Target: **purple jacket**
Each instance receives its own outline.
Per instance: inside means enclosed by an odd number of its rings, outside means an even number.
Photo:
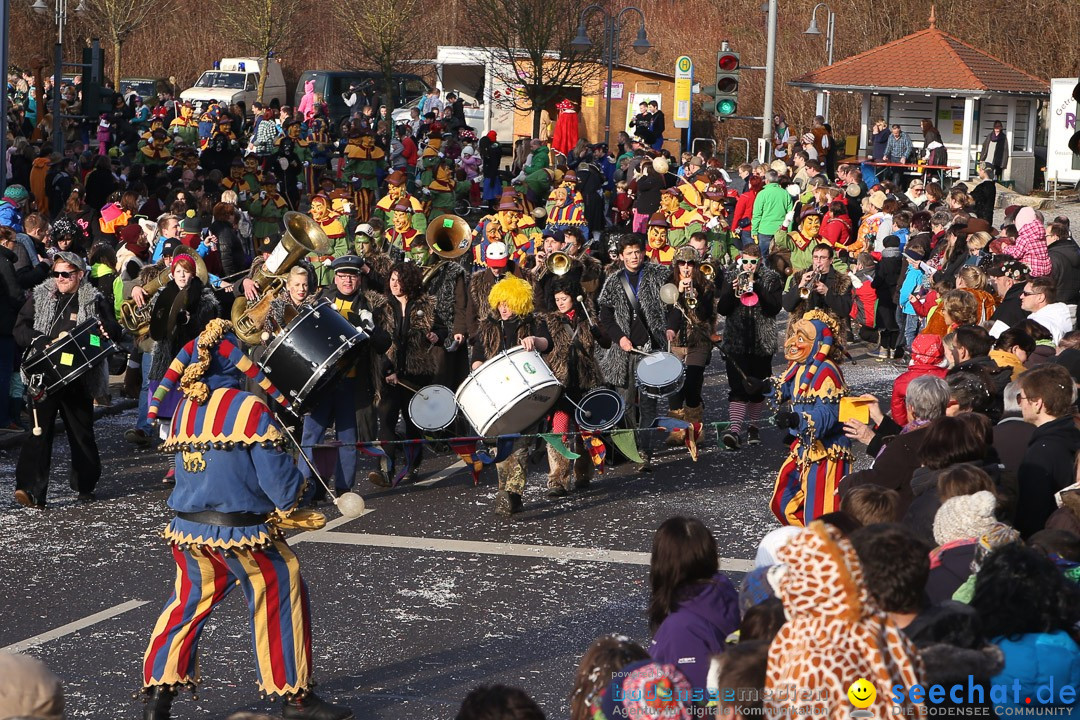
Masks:
[[[678,601],[676,608],[659,626],[649,650],[651,657],[658,662],[676,664],[695,688],[705,689],[710,656],[723,651],[727,636],[736,630],[739,624],[738,593],[726,575],[718,572],[710,581],[694,587]]]

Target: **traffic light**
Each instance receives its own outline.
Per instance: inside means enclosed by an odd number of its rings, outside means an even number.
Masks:
[[[111,112],[114,92],[104,85],[104,54],[98,41],[94,40],[91,46],[83,49],[82,54],[81,90],[82,94],[82,109],[81,114],[90,118],[95,118],[106,112]]]
[[[740,82],[740,53],[725,50],[718,52],[715,91],[714,96],[714,114],[721,119],[733,116],[737,113],[738,105],[738,94]]]

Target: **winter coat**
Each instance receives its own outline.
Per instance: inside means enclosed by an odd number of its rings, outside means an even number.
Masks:
[[[991,639],[1003,651],[1005,658],[1005,668],[991,679],[993,683],[1012,689],[1015,683],[1019,683],[1018,702],[1014,703],[1014,693],[1009,691],[1001,704],[1009,707],[1026,708],[1025,699],[1029,697],[1041,705],[1061,707],[1059,689],[1066,686],[1075,687],[1080,684],[1080,647],[1067,632],[1060,630],[1052,633],[1032,633],[1013,638],[999,637]],[[1045,687],[1041,698],[1038,693],[1041,686],[1049,686],[1052,682],[1055,689],[1052,702],[1043,703],[1043,697],[1047,700]],[[1069,707],[1076,709],[1076,700]]]
[[[952,599],[953,595],[968,579],[972,573],[971,567],[977,545],[977,538],[966,538],[948,543],[937,548],[931,553],[930,570],[925,590],[931,604],[938,604]]]
[[[779,343],[776,317],[781,309],[782,290],[784,281],[776,271],[760,265],[754,279],[753,288],[758,297],[758,305],[748,306],[741,303],[734,293],[733,280],[726,272],[719,281],[718,313],[726,316],[722,339],[720,346],[723,351],[735,355],[751,355],[772,356],[777,352]]]
[[[914,363],[894,381],[890,406],[892,418],[901,426],[906,425],[912,418],[908,417],[905,398],[907,387],[913,379],[922,375],[932,375],[943,379],[947,372],[947,368],[921,363]]]
[[[933,528],[935,517],[942,504],[937,492],[938,478],[947,470],[962,464],[973,465],[983,470],[990,476],[996,488],[1001,484],[1002,472],[1003,468],[995,456],[982,461],[955,464],[943,469],[918,468],[913,474],[910,481],[911,491],[914,497],[909,508],[903,518],[902,523],[910,528],[920,537],[932,542],[934,537]]]
[[[1056,241],[1047,247],[1051,263],[1051,274],[1057,289],[1057,302],[1076,305],[1080,302],[1080,248],[1075,241],[1068,239]]]
[[[575,304],[574,318],[557,312],[542,315],[552,342],[552,346],[545,358],[552,372],[563,386],[566,393],[576,398],[603,383],[596,357],[597,344],[589,323],[579,305]],[[589,310],[595,317],[595,309]]]
[[[634,311],[625,291],[622,279],[625,271],[620,270],[609,275],[605,281],[598,298],[600,323],[612,342],[611,348],[599,351],[599,364],[606,383],[616,387],[627,387],[629,380],[628,353],[618,346],[622,337],[629,337],[634,323]],[[638,299],[641,310],[641,318],[650,334],[649,341],[652,349],[666,348],[666,307],[660,299],[660,289],[665,282],[670,271],[669,267],[646,261],[640,268]]]
[[[744,218],[749,222],[752,220],[753,207],[759,191],[752,190],[748,190],[739,195],[736,204],[735,209],[730,221],[730,226],[733,232],[737,232],[743,229],[749,229],[749,227],[744,228],[741,223]]]
[[[751,231],[753,235],[763,234],[768,235],[774,235],[784,222],[787,214],[792,207],[793,199],[787,191],[777,183],[767,183],[755,197],[752,214]]]
[[[839,491],[842,498],[852,489],[861,485],[873,484],[897,491],[899,495],[897,516],[902,517],[908,510],[914,498],[911,479],[920,466],[919,454],[926,435],[926,425],[895,436],[881,449],[874,462],[873,467],[849,474],[840,481]]]
[[[790,314],[788,325],[789,329],[807,312],[814,309],[820,309],[833,314],[839,321],[849,317],[853,301],[851,293],[852,284],[850,278],[831,267],[821,280],[829,290],[824,297],[812,291],[807,299],[801,299],[799,286],[805,274],[812,271],[810,269],[792,276],[789,286],[783,297],[783,306]]]
[[[677,601],[673,612],[665,618],[656,632],[649,649],[650,657],[657,662],[677,665],[695,689],[705,689],[710,656],[724,651],[726,638],[739,626],[738,593],[724,573],[717,573],[711,580],[685,589]]]
[[[996,189],[994,181],[984,180],[976,185],[972,190],[970,194],[974,202],[973,215],[992,224],[994,211],[996,195]]]
[[[660,204],[660,195],[664,188],[664,180],[657,172],[649,172],[649,174],[638,179],[635,184],[634,210],[638,213],[650,216],[659,210]]]
[[[502,321],[497,311],[491,311],[485,319],[481,321],[475,340],[471,360],[473,362],[484,362],[502,351],[517,347],[525,337],[532,336],[543,337],[549,341],[548,350],[543,352],[545,356],[551,353],[552,343],[546,325],[540,317],[532,313],[520,318],[512,318],[506,321]]]
[[[849,242],[851,234],[851,221],[845,212],[834,216],[831,211],[825,215],[822,222],[821,229],[821,235],[822,239],[827,241],[835,247],[846,246]]]
[[[1016,512],[1015,527],[1025,539],[1045,526],[1046,521],[1056,508],[1054,494],[1075,480],[1074,458],[1080,446],[1080,433],[1071,414],[1043,424],[1033,431],[1030,443],[1021,463],[1018,475],[1020,481]]]
[[[697,305],[692,309],[687,306],[684,295],[680,293],[677,304],[668,309],[666,319],[666,329],[673,330],[677,335],[671,344],[673,348],[686,349],[684,363],[689,366],[703,367],[707,364],[713,349],[711,337],[716,327],[717,316],[716,312],[715,289],[712,283],[703,277],[694,279],[694,285],[697,296]],[[673,273],[667,282],[678,285]]]
[[[24,230],[22,213],[19,207],[8,200],[0,200],[0,227],[9,227],[21,234]]]

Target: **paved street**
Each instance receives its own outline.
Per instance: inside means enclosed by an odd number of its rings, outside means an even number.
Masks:
[[[435,482],[393,490],[362,487],[369,513],[345,523],[331,507],[326,530],[293,536],[311,593],[317,678],[323,695],[351,706],[358,718],[451,717],[470,688],[485,681],[520,685],[536,698],[550,718],[565,717],[574,669],[583,650],[599,634],[621,632],[647,645],[648,556],[653,529],[667,517],[678,514],[700,517],[716,533],[724,566],[737,582],[763,534],[777,525],[765,506],[782,454],[779,430],[768,428],[761,446],[732,453],[718,449],[711,429],[696,465],[683,448],[665,451],[653,475],[635,475],[626,464],[608,471],[589,490],[555,502],[544,497],[544,470],[533,468],[524,512],[509,520],[494,516],[495,469],[486,470],[478,488],[454,457],[437,457],[425,465],[423,475]],[[66,682],[70,718],[137,717],[140,661],[152,626],[171,586],[173,566],[159,533],[167,521],[166,491],[157,483],[166,466],[162,455],[133,449],[121,438],[134,410],[97,421],[97,435],[107,469],[96,504],[80,507],[67,487],[68,447],[58,440],[48,512],[20,509],[12,500],[15,447],[0,454],[0,571],[7,580],[1,600],[0,649],[31,642],[29,652],[47,662]],[[238,593],[210,620],[202,637],[201,667],[204,680],[196,701],[183,695],[174,708],[178,718],[221,718],[238,709],[271,710],[271,704],[257,699],[245,607]],[[853,390],[886,396],[900,368],[868,360],[843,366]],[[707,420],[720,420],[727,389],[716,356],[706,383]]]

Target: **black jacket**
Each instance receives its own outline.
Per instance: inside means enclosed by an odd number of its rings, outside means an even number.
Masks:
[[[634,203],[634,208],[639,214],[651,215],[659,210],[660,204],[660,197],[665,185],[664,179],[654,171],[650,171],[647,175],[638,179],[636,187],[636,197]]]
[[[1052,267],[1051,275],[1054,280],[1057,291],[1056,301],[1068,304],[1080,304],[1080,246],[1070,239],[1059,240],[1048,246],[1048,252]]]
[[[1055,493],[1073,482],[1075,477],[1074,461],[1076,453],[1080,446],[1080,433],[1071,414],[1043,424],[1035,429],[1019,470],[1019,488],[1016,511],[1015,526],[1024,538],[1042,529],[1050,515],[1056,510]]]
[[[990,223],[993,223],[993,217],[996,194],[996,188],[994,182],[990,181],[982,181],[975,186],[971,192],[971,196],[974,201],[974,215]]]
[[[1021,296],[1025,283],[1020,282],[1015,284],[1007,290],[1001,302],[990,319],[995,323],[999,321],[1010,328],[1028,318],[1029,313],[1021,308]]]
[[[6,248],[0,246],[0,336],[11,336],[24,295],[23,290],[18,281],[14,268],[15,254]]]
[[[936,515],[941,506],[941,502],[937,492],[938,478],[949,469],[965,464],[977,467],[988,473],[996,488],[1001,486],[1002,468],[995,453],[991,448],[989,457],[982,461],[966,463],[957,463],[948,467],[936,470],[922,467],[916,470],[912,476],[910,483],[914,499],[903,518],[902,522],[914,531],[919,536],[935,545],[933,526]]]

